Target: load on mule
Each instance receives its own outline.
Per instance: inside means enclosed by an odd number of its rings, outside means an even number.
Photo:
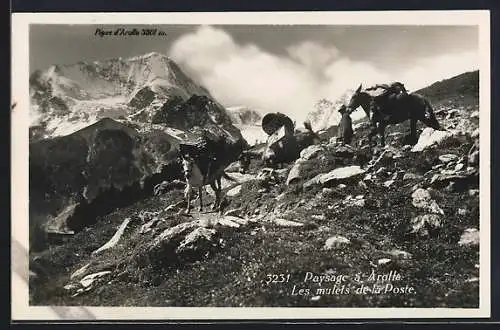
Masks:
[[[381,145],[385,147],[385,129],[387,125],[401,123],[410,119],[410,137],[412,145],[417,142],[416,129],[416,124],[418,120],[426,125],[436,130],[444,131],[436,118],[432,107],[429,101],[421,95],[414,93],[408,94],[403,84],[396,82],[386,88],[384,93],[378,96],[374,96],[367,92],[368,89],[363,91],[361,83],[349,101],[347,108],[349,113],[355,111],[358,107],[362,107],[370,121],[372,129],[368,136],[370,143],[373,137],[378,133],[381,139]],[[379,87],[382,85],[378,85],[374,87]]]
[[[310,145],[319,143],[321,139],[317,133],[313,131],[310,121],[303,122],[305,131],[300,131],[295,129],[295,123],[287,116],[278,112],[276,113],[269,113],[264,116],[262,120],[262,128],[269,136],[267,139],[265,149],[262,155],[262,159],[267,166],[273,167],[280,164],[296,160],[299,156],[301,151]]]

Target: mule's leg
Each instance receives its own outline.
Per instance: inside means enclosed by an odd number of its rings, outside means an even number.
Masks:
[[[381,147],[385,147],[385,124],[379,123],[377,128],[378,132],[379,136],[380,134]]]
[[[198,187],[199,197],[200,203],[199,207],[199,211],[200,213],[203,209],[202,189],[204,187],[200,186]]]
[[[187,206],[185,212],[185,214],[189,214],[190,213],[190,209],[191,191],[191,186],[188,184],[186,187],[185,192],[185,196],[187,200]]]
[[[216,206],[215,210],[219,210],[220,209],[221,199],[222,186],[221,181],[221,177],[220,177],[216,179],[217,185],[216,202],[215,206]]]
[[[370,131],[368,135],[368,141],[371,146],[375,145],[374,144],[373,142],[373,138],[377,133],[377,124],[374,122],[372,122],[371,125],[372,126]],[[375,143],[376,145],[376,142]]]
[[[217,211],[220,209],[221,199],[222,186],[221,181],[221,177],[220,177],[216,179],[216,185],[217,189],[216,196],[216,200],[214,204],[215,208]]]
[[[410,144],[412,145],[416,144],[417,140],[416,131],[416,126],[417,120],[414,118],[410,118]]]
[[[210,184],[210,185],[215,194],[215,199],[214,203],[212,207],[212,210],[215,210],[217,207],[219,195],[218,192],[219,190],[216,185],[216,181],[215,181],[211,183]]]

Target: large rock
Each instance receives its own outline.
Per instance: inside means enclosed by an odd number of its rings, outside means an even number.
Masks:
[[[324,148],[320,145],[312,145],[304,149],[300,152],[300,158],[298,159],[306,161],[315,157],[322,152],[324,152]]]
[[[429,191],[421,188],[420,188],[413,192],[412,197],[412,204],[417,208],[423,209],[427,211],[431,212],[435,214],[439,214],[444,215],[444,213],[437,203],[437,202],[432,199],[430,194]]]
[[[91,223],[97,216],[106,214],[118,207],[123,207],[153,193],[155,185],[165,180],[183,179],[179,158],[179,147],[184,141],[177,136],[170,134],[171,129],[159,127],[140,130],[107,118],[69,135],[30,143],[30,217],[40,217],[44,219],[44,225],[48,230],[66,232],[70,229],[77,230]],[[245,145],[237,129],[231,132],[213,123],[203,131],[199,126],[185,127],[186,141],[194,141],[203,134],[220,139],[223,144],[222,149],[227,164],[235,160]],[[192,120],[187,125],[201,124]]]
[[[321,184],[329,184],[335,182],[339,182],[360,177],[366,171],[358,166],[354,165],[352,166],[342,167],[333,170],[325,174],[320,175],[318,178],[318,182]]]
[[[479,245],[480,241],[480,239],[479,230],[475,228],[467,228],[461,236],[459,242],[457,243],[461,246],[474,246]]]
[[[333,249],[335,248],[339,248],[343,246],[347,245],[351,243],[349,239],[345,237],[339,235],[335,235],[335,236],[330,237],[327,239],[323,248],[327,250]]]
[[[302,176],[302,174],[303,162],[296,162],[290,171],[287,178],[286,183],[288,185],[299,180]]]
[[[150,255],[155,256],[162,253],[167,249],[171,248],[181,242],[189,231],[194,229],[199,228],[197,223],[195,221],[189,222],[182,223],[176,226],[166,229],[156,237],[152,242],[148,248]]]
[[[356,165],[338,168],[326,173],[319,174],[311,179],[304,183],[304,187],[307,188],[318,184],[325,185],[332,185],[336,184],[347,183],[351,181],[356,180],[367,171]]]
[[[411,150],[413,152],[419,152],[432,146],[438,145],[447,139],[453,136],[452,132],[446,131],[441,131],[435,130],[427,126],[421,133],[417,143]]]
[[[439,160],[444,163],[448,163],[458,159],[458,156],[454,154],[446,154],[439,156]]]
[[[479,172],[474,169],[470,170],[461,171],[463,170],[456,171],[452,171],[451,173],[442,173],[436,174],[431,178],[430,183],[433,187],[440,188],[444,187],[451,183],[453,183],[462,187],[467,187],[470,185],[475,185],[479,184]]]
[[[302,170],[304,166],[303,165],[308,161],[313,158],[317,157],[317,155],[325,151],[323,147],[319,145],[313,145],[303,149],[300,153],[300,157],[296,160],[294,165],[291,169],[288,175],[286,182],[287,185],[297,181],[303,176]]]
[[[412,219],[411,223],[412,229],[412,233],[415,233],[421,236],[425,236],[429,235],[429,230],[436,230],[442,227],[442,222],[441,217],[437,214],[423,214],[425,215],[420,215]]]
[[[198,227],[190,233],[184,237],[183,241],[179,245],[176,250],[176,253],[180,254],[181,253],[194,252],[201,251],[205,252],[211,246],[216,245],[214,238],[217,232],[213,229],[201,227]]]

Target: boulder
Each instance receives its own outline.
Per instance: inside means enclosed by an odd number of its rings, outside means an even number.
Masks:
[[[101,271],[101,272],[90,274],[81,279],[79,283],[85,288],[87,288],[91,287],[94,283],[94,282],[103,277],[112,273],[111,271]]]
[[[301,168],[303,167],[303,162],[296,162],[290,171],[287,178],[286,183],[288,185],[296,181],[300,180],[300,179],[302,176]]]
[[[90,269],[91,263],[88,263],[83,266],[75,271],[70,275],[70,279],[77,279],[84,276],[88,271]]]
[[[321,174],[317,179],[320,184],[330,184],[336,182],[346,181],[357,178],[361,176],[365,173],[365,170],[360,168],[359,166],[354,165],[352,166],[342,167],[333,170],[325,174]]]
[[[386,187],[390,187],[395,181],[396,180],[388,180],[386,181],[382,184]]]
[[[237,185],[237,186],[229,190],[226,194],[227,196],[232,197],[239,195],[241,191],[241,187],[242,187],[241,185]]]
[[[414,207],[426,210],[435,214],[439,214],[444,215],[444,212],[439,206],[431,197],[429,191],[422,188],[419,188],[413,192],[412,197],[412,203]]]
[[[396,249],[392,249],[392,250],[385,252],[388,254],[396,258],[405,259],[410,259],[412,258],[412,254],[408,252],[402,250]]]
[[[435,230],[441,227],[442,225],[440,216],[436,214],[427,214],[423,215],[420,215],[412,219],[411,223],[412,229],[412,233],[415,233],[421,236],[426,236],[429,234],[429,230]]]
[[[327,239],[323,248],[326,250],[328,250],[342,247],[351,243],[351,242],[348,238],[338,235],[334,235],[336,236],[332,236]]]
[[[163,186],[154,186],[161,181],[170,181],[183,178],[179,158],[179,147],[182,141],[169,133],[169,129],[156,126],[146,130],[140,130],[106,117],[94,124],[68,135],[30,143],[29,161],[30,181],[30,217],[40,217],[44,219],[46,226],[58,231],[78,230],[92,223],[97,217],[108,213],[118,207],[124,207],[153,192],[161,193]],[[227,125],[207,124],[205,132],[195,127],[184,126],[184,130],[189,141],[196,140],[204,134],[218,138],[224,146],[223,154],[228,157],[227,164],[235,160],[243,145],[242,136],[236,128],[231,128]],[[190,124],[198,124],[195,119],[191,120],[185,119]]]
[[[459,185],[463,187],[467,187],[469,185],[473,185],[478,184],[479,180],[479,174],[477,170],[468,170],[466,171],[460,171],[448,173],[444,173],[436,174],[431,178],[430,183],[433,187],[444,187],[450,184],[450,183],[454,183]]]
[[[478,166],[479,164],[479,150],[476,150],[472,152],[468,155],[468,162],[469,166]]]
[[[322,152],[324,152],[324,148],[322,146],[318,145],[312,145],[304,149],[300,152],[300,157],[299,159],[303,161],[306,161],[315,157]]]
[[[188,234],[184,238],[180,243],[176,250],[176,253],[182,253],[198,251],[206,251],[208,248],[217,244],[214,239],[216,234],[216,230],[202,227],[198,227]]]
[[[471,133],[471,137],[474,138],[478,138],[479,136],[479,128],[477,128]]]
[[[346,183],[357,179],[367,171],[358,166],[354,165],[345,167],[337,168],[327,173],[318,174],[318,175],[309,180],[304,183],[304,187],[307,188],[320,184],[325,185],[332,185]]]
[[[392,260],[388,258],[382,258],[378,260],[377,261],[377,265],[381,266],[383,265],[390,264],[388,263],[392,262]]]
[[[452,132],[446,131],[441,131],[435,130],[427,126],[422,132],[420,136],[416,145],[414,145],[411,151],[414,152],[419,152],[432,146],[438,145],[439,144],[453,136]]]
[[[409,172],[405,173],[403,177],[403,181],[412,180],[414,180],[422,178],[422,176],[421,175]]]
[[[304,223],[288,220],[287,220],[283,218],[273,218],[273,222],[277,225],[283,227],[300,227],[304,226]]]
[[[445,154],[440,156],[439,155],[439,160],[444,163],[448,163],[450,162],[458,159],[458,156],[454,154]]]
[[[176,226],[166,229],[161,233],[157,236],[155,238],[152,242],[149,247],[149,251],[152,252],[160,251],[165,247],[172,245],[179,241],[181,241],[184,237],[186,232],[193,229],[197,227],[197,223],[193,221],[194,222],[188,222],[182,223]]]
[[[479,230],[475,228],[467,228],[461,236],[459,242],[457,243],[461,246],[474,246],[479,245],[480,241],[480,239]]]

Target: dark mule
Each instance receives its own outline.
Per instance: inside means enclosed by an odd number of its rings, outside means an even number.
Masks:
[[[197,187],[200,201],[199,211],[203,211],[202,187],[209,184],[215,193],[215,200],[212,209],[215,210],[219,210],[221,201],[221,193],[222,189],[221,182],[221,178],[224,177],[229,180],[237,182],[235,179],[227,175],[224,171],[225,166],[223,164],[215,162],[210,162],[208,166],[207,174],[203,175],[202,172],[194,159],[188,155],[182,155],[182,166],[186,181],[186,186],[184,194],[187,199],[187,206],[185,212],[187,215],[190,211],[191,205],[191,193],[193,188]]]
[[[361,106],[370,120],[372,129],[368,136],[370,143],[373,137],[378,133],[381,138],[381,145],[385,146],[385,129],[387,125],[398,124],[410,119],[410,138],[412,143],[416,143],[417,139],[416,132],[416,124],[419,120],[427,126],[436,130],[445,131],[441,126],[437,120],[431,105],[427,99],[420,95],[415,93],[404,95],[384,104],[378,104],[374,96],[362,90],[362,85],[360,85],[353,95],[347,107],[349,114]],[[371,110],[374,104],[380,109],[371,115]]]

